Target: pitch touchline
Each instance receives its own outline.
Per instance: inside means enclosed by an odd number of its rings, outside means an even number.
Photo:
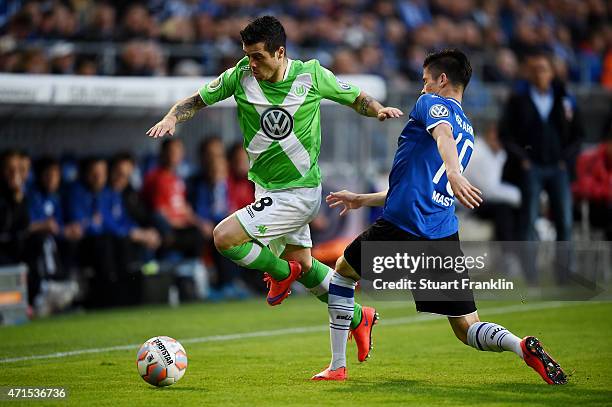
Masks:
[[[301,327],[272,330],[268,330],[231,334],[219,335],[182,339],[179,340],[183,344],[194,343],[217,342],[254,338],[317,332],[327,331],[329,327],[322,325]],[[94,354],[113,351],[137,350],[140,344],[131,344],[127,345],[123,345],[100,348],[81,349],[72,351],[59,352],[42,355],[35,355],[10,358],[0,359],[0,364],[46,359],[62,358],[87,354]],[[515,305],[492,309],[487,309],[483,310],[486,316],[492,315],[555,308],[559,308],[570,304],[562,302],[551,302],[531,305]],[[420,314],[415,316],[394,318],[379,321],[381,325],[385,326],[409,324],[434,320],[442,318],[441,316],[426,314]],[[570,305],[576,305],[574,302]]]

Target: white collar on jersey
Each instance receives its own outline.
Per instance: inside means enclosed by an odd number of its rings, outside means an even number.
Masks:
[[[291,66],[292,60],[288,58],[287,61],[287,65],[286,69],[284,73],[283,81],[287,79]]]
[[[461,108],[462,108],[461,103],[460,103],[456,100],[452,98],[445,98],[453,102],[459,106]]]

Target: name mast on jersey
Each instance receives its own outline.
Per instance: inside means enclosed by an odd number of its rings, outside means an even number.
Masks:
[[[448,188],[449,186],[448,184],[446,190],[451,196],[445,195],[439,192],[434,189],[432,195],[432,200],[437,203],[446,207],[449,207],[453,205],[455,199],[452,195],[452,189]],[[465,132],[469,134],[474,137],[473,128],[470,124],[465,122],[459,115],[455,113],[454,118],[458,126]],[[474,148],[470,140],[466,140],[464,147],[460,153],[460,163],[465,153],[463,150],[469,148]],[[460,132],[458,139],[456,140],[457,144],[461,141],[462,135]],[[463,165],[461,165],[461,171],[464,171]]]

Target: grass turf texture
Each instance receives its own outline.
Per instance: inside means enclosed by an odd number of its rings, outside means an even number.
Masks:
[[[137,373],[135,359],[138,346],[126,350],[0,364],[0,386],[66,386],[69,390],[68,401],[32,402],[38,405],[118,406],[123,405],[260,405],[470,405],[612,405],[612,323],[612,303],[566,303],[557,308],[495,313],[496,308],[522,305],[482,301],[480,308],[481,319],[502,324],[519,336],[536,335],[571,376],[567,386],[548,386],[513,353],[479,352],[456,341],[445,318],[409,319],[407,323],[396,319],[417,314],[412,303],[377,303],[383,322],[375,328],[375,347],[372,359],[362,365],[357,362],[355,344],[348,343],[349,382],[310,382],[309,378],[324,368],[329,360],[328,334],[325,325],[327,311],[323,304],[308,297],[291,297],[280,306],[271,308],[262,299],[244,302],[188,305],[175,309],[164,307],[145,307],[63,316],[33,322],[24,326],[0,328],[0,359],[39,354],[140,343],[152,336],[167,335],[182,340],[189,338],[301,327],[322,327],[306,333],[256,337],[199,343],[184,343],[189,357],[189,366],[185,376],[178,384],[165,388],[154,388],[143,381]],[[22,402],[10,402],[6,405],[18,405]]]

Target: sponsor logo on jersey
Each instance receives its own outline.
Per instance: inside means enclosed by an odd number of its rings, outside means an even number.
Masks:
[[[429,115],[433,118],[440,118],[449,117],[450,113],[447,107],[441,104],[436,104],[432,106],[431,106],[429,110]]]
[[[258,225],[257,227],[256,225],[258,232],[262,235],[264,235],[265,234],[267,230],[267,226],[263,225]]]
[[[339,87],[344,90],[350,90],[352,86],[338,79],[336,79]]]
[[[304,86],[302,85],[300,85],[296,87],[294,92],[296,96],[300,97],[304,95],[306,92],[306,90]]]
[[[251,208],[249,207],[251,206],[247,206],[246,209],[247,213],[249,214],[251,218],[254,218],[255,216]]]
[[[260,122],[261,128],[267,136],[275,140],[281,140],[289,136],[293,130],[294,124],[293,117],[285,109],[278,107],[273,107],[268,109],[261,115]]]

